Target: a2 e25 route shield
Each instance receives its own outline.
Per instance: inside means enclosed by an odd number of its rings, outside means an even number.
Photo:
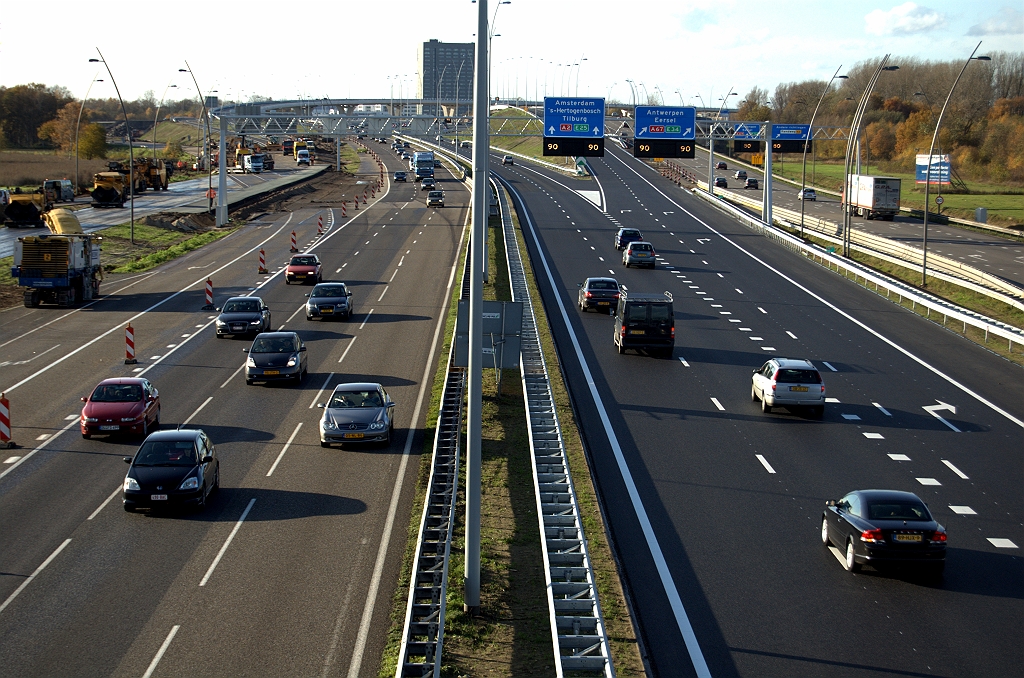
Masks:
[[[544,103],[544,123],[543,156],[571,156],[599,157],[604,155],[604,125],[605,99],[599,98],[546,97]]]

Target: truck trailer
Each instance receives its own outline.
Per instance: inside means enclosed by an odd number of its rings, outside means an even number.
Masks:
[[[891,221],[899,211],[900,203],[901,179],[893,177],[886,177],[863,175],[850,175],[851,189],[848,203],[856,214],[868,220],[879,219]]]

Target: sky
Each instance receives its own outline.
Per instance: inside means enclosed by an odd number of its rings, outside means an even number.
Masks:
[[[828,78],[836,71],[885,54],[934,60],[964,60],[981,40],[979,55],[994,51],[1024,51],[1024,2],[1013,0],[894,2],[827,2],[800,0],[582,2],[577,0],[514,0],[497,8],[497,0],[488,0],[488,15],[497,17],[491,28],[492,95],[521,98],[548,95],[603,97],[631,102],[630,79],[640,94],[660,96],[666,105],[717,105],[732,90],[734,104],[755,85],[772,92],[778,83]],[[134,99],[151,90],[156,100],[196,96],[190,74],[180,72],[187,60],[204,94],[214,90],[223,99],[245,101],[255,94],[275,99],[415,96],[417,45],[433,38],[446,42],[475,42],[478,6],[467,0],[379,0],[372,2],[305,0],[298,4],[265,1],[227,2],[222,0],[120,3],[123,25],[90,3],[51,0],[43,7],[24,2],[8,3],[0,17],[0,86],[34,83],[63,86],[81,98],[92,84],[91,97],[115,96],[110,78],[90,61],[100,49],[125,99]]]

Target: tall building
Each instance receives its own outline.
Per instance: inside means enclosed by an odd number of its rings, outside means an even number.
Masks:
[[[418,51],[417,60],[420,77],[418,83],[418,98],[429,100],[440,99],[442,109],[451,114],[457,96],[458,100],[468,102],[459,106],[459,112],[464,113],[472,108],[473,91],[475,48],[474,43],[445,43],[433,38],[428,42],[424,42]],[[422,113],[436,114],[436,105],[424,104]]]

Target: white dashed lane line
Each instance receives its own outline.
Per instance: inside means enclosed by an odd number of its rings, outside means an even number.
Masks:
[[[864,432],[863,434],[865,438],[880,440],[885,438],[882,434],[874,432]]]
[[[872,402],[872,405],[875,407],[885,415],[891,417],[892,417],[891,413],[886,410],[883,406],[876,402]]]
[[[722,405],[717,398],[712,397],[711,400],[716,407],[719,411],[725,411],[725,409]]]
[[[822,364],[826,366],[829,370],[833,372],[837,372],[838,370],[832,366],[829,362],[822,361]]]
[[[942,463],[963,480],[967,480],[970,478],[959,469],[951,462],[947,460],[943,459]]]
[[[911,461],[911,459],[908,455],[902,454],[888,454],[889,458],[895,461]]]
[[[941,482],[934,478],[924,477],[919,477],[915,479],[922,485],[929,486],[941,486]]]
[[[757,453],[756,457],[769,474],[775,474],[776,472],[769,462],[765,458],[763,455]]]

